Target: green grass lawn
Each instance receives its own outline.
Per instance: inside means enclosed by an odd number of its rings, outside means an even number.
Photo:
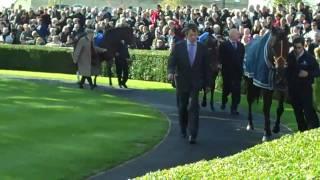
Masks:
[[[74,75],[46,73],[35,72],[19,71],[4,70],[0,70],[0,75],[8,75],[20,77],[26,77],[48,79],[54,79],[67,80],[76,81],[76,76]],[[162,91],[171,92],[176,92],[171,86],[171,84],[167,83],[163,83],[147,81],[129,80],[127,84],[131,88],[150,90]],[[285,111],[280,121],[294,131],[297,131],[297,127],[295,119],[291,105],[285,103]],[[258,104],[256,103],[253,104],[253,112],[263,114],[262,108],[263,102],[261,98]],[[271,117],[275,119],[276,113],[277,104],[278,102],[274,100],[272,105],[271,112]],[[245,95],[242,95],[241,102],[241,108],[247,111],[248,107]],[[215,102],[221,102],[221,91],[216,90],[215,97]],[[107,85],[108,80],[104,77],[99,77],[97,83],[100,84]],[[117,81],[116,78],[112,78],[115,85]],[[218,108],[220,107],[215,107]]]
[[[297,133],[293,135],[287,135],[273,141],[261,144],[232,156],[221,159],[216,159],[208,161],[203,160],[195,163],[166,170],[149,173],[145,176],[136,179],[146,179],[144,180],[155,179],[169,180],[192,179],[196,180],[199,179],[320,179],[320,128],[303,133]]]
[[[143,105],[112,96],[102,92],[77,89],[43,83],[36,83],[29,81],[6,79],[1,78],[0,84],[0,179],[81,179],[96,172],[113,167],[145,152],[151,148],[163,138],[167,131],[168,123],[160,112]],[[57,78],[51,74],[47,77]],[[24,76],[29,76],[25,73],[20,73]]]

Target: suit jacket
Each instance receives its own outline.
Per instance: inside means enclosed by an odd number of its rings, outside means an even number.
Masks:
[[[311,54],[306,51],[304,53],[297,61],[294,51],[292,51],[288,56],[288,63],[287,74],[288,86],[290,87],[299,88],[299,87],[303,88],[305,84],[306,85],[310,85],[314,83],[314,78],[319,76],[320,72],[319,65],[316,60]],[[304,70],[308,72],[308,76],[304,78],[297,77],[300,71],[300,70]]]
[[[125,44],[120,44],[119,49],[117,51],[119,54],[119,56],[115,56],[115,58],[118,60],[127,61],[125,60],[130,58],[129,49],[128,51],[128,46]]]
[[[222,66],[222,75],[227,76],[237,77],[241,77],[243,73],[243,63],[245,51],[244,45],[242,43],[238,42],[237,43],[237,49],[234,48],[232,44],[229,40],[227,40],[220,45],[219,51],[220,59]]]
[[[210,80],[211,76],[207,49],[202,43],[197,42],[197,47],[196,51],[195,58],[193,65],[191,66],[189,59],[187,46],[187,42],[188,41],[184,40],[177,43],[173,49],[170,55],[168,65],[168,73],[175,74],[177,91],[179,92],[183,91],[185,92],[189,92],[192,90],[199,90],[204,87],[210,87]]]
[[[314,58],[315,56],[314,52],[315,48],[319,47],[319,45],[315,43],[311,43],[308,48],[308,51]]]

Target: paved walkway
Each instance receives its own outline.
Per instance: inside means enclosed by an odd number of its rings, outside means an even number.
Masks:
[[[245,111],[241,111],[239,116],[230,115],[229,111],[220,111],[218,108],[220,104],[216,105],[217,112],[211,112],[209,107],[201,109],[200,114],[199,134],[195,145],[190,145],[187,140],[180,138],[177,109],[175,103],[175,94],[162,92],[112,88],[108,87],[98,87],[97,89],[113,95],[124,97],[134,101],[149,105],[157,109],[166,115],[170,122],[170,128],[166,137],[161,143],[150,151],[143,155],[114,168],[88,178],[91,180],[122,180],[144,175],[148,172],[165,169],[198,161],[203,159],[208,160],[218,157],[223,157],[235,154],[260,143],[263,135],[263,116],[254,114],[255,131],[246,131],[247,120]],[[273,136],[276,138],[286,133],[291,133],[285,126],[281,126],[281,133]],[[52,83],[68,83],[68,86],[72,86],[76,87],[74,83],[57,81],[49,81]]]
[[[157,147],[142,156],[114,168],[91,177],[88,179],[95,180],[109,180],[113,179],[118,180],[132,178],[143,175],[149,172],[194,162],[205,159],[208,160],[218,157],[222,157],[234,154],[260,143],[263,135],[263,116],[254,114],[255,131],[246,131],[247,120],[245,111],[241,111],[239,116],[230,115],[229,111],[223,111],[211,112],[209,107],[201,109],[200,118],[199,135],[197,139],[197,144],[193,145],[188,144],[187,140],[180,137],[177,109],[175,102],[175,94],[171,93],[143,91],[143,90],[122,89],[112,88],[100,88],[111,94],[131,99],[135,101],[150,105],[164,113],[170,120],[171,127],[167,136]],[[280,134],[274,136],[275,138],[279,137],[285,133],[291,133],[288,129],[282,125]],[[216,105],[217,110],[220,105]]]

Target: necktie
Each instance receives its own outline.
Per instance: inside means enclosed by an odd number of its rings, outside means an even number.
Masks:
[[[233,48],[236,49],[237,49],[237,42],[232,42]]]
[[[189,46],[189,50],[188,54],[189,54],[190,65],[192,66],[194,62],[195,56],[195,46],[196,48],[195,44],[191,44],[190,42]]]

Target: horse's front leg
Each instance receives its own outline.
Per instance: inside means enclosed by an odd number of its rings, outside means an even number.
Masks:
[[[218,74],[219,73],[215,74],[212,80],[213,80],[211,90],[210,102],[210,106],[212,111],[215,111],[214,102],[214,94],[216,83],[216,79],[218,75]]]
[[[94,76],[93,85],[95,87],[97,87],[97,82],[96,84],[97,79],[97,75]]]
[[[253,122],[252,111],[252,106],[253,102],[255,99],[254,88],[255,88],[253,84],[252,80],[248,79],[246,79],[247,87],[247,95],[248,111],[248,124],[246,128],[246,130],[254,130]]]
[[[206,107],[207,105],[207,93],[204,87],[203,90],[203,96],[201,105],[202,107]]]
[[[280,131],[280,119],[284,111],[284,105],[285,93],[281,91],[279,93],[279,97],[277,111],[277,115],[275,124],[272,131],[275,133],[279,133]]]
[[[111,62],[107,62],[107,68],[106,66],[107,70],[107,74],[109,79],[109,85],[112,86],[112,60]]]
[[[269,141],[271,139],[271,135],[270,120],[270,111],[272,103],[272,97],[273,91],[267,90],[263,90],[263,104],[264,120],[265,120],[264,127],[264,135],[262,139],[263,143],[265,141]]]

